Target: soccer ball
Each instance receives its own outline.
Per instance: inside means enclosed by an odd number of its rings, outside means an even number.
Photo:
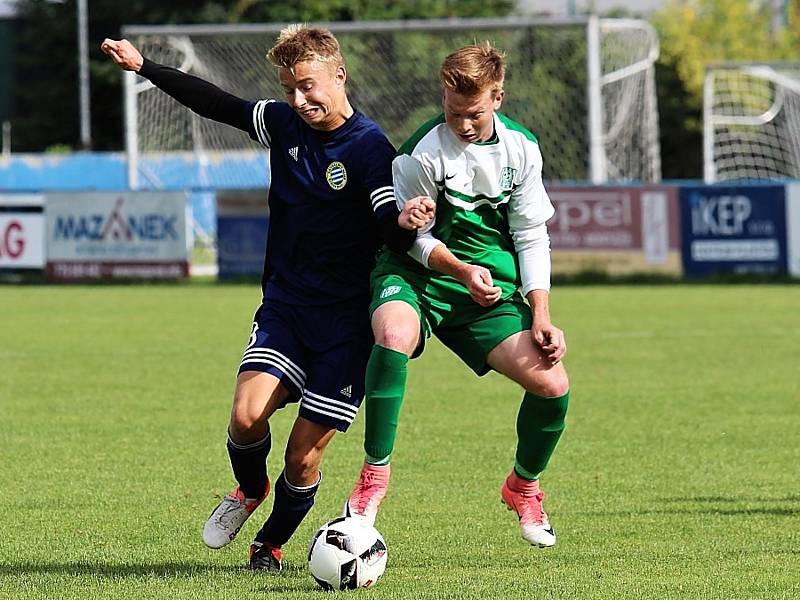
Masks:
[[[385,541],[378,531],[359,517],[340,517],[324,524],[314,535],[309,546],[308,560],[310,573],[317,583],[326,591],[343,590],[372,587],[384,572],[388,557]]]

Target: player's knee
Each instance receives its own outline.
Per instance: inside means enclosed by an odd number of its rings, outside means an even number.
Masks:
[[[541,397],[551,398],[564,396],[569,390],[569,382],[567,374],[562,367],[557,369],[552,369],[545,373],[539,372],[537,376],[530,381],[525,387],[527,391]]]
[[[238,442],[247,442],[263,438],[266,433],[268,425],[262,409],[260,410],[252,404],[244,402],[234,402],[230,420],[229,429],[231,436]]]
[[[381,346],[398,352],[402,352],[408,355],[412,354],[418,342],[419,330],[419,324],[411,325],[407,323],[384,323],[375,329],[374,333],[376,344]]]
[[[286,449],[285,456],[285,467],[289,480],[296,483],[306,481],[318,469],[322,452],[313,447],[309,448],[299,445],[289,444]]]

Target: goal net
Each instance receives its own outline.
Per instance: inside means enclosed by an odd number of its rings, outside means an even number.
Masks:
[[[741,180],[768,180],[800,178],[800,64],[730,64],[710,67],[706,71],[704,94],[704,175],[706,182]]]
[[[441,111],[438,72],[443,57],[461,46],[487,39],[506,52],[508,70],[503,111],[532,131],[539,140],[544,158],[544,175],[547,180],[658,181],[661,175],[654,70],[659,47],[653,28],[643,21],[589,18],[548,20],[517,17],[510,19],[445,20],[339,23],[326,24],[338,37],[348,69],[349,96],[353,105],[380,124],[394,145],[399,146],[420,124]],[[129,73],[126,80],[126,131],[132,187],[168,187],[190,176],[193,188],[245,187],[267,184],[268,164],[264,153],[241,132],[196,116],[140,77]],[[150,59],[200,76],[241,97],[251,99],[283,96],[275,70],[264,58],[283,24],[246,25],[125,27],[122,33]]]

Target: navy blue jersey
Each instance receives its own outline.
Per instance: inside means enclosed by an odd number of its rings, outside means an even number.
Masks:
[[[357,111],[335,131],[325,132],[312,129],[285,103],[274,100],[248,101],[233,95],[202,79],[144,58],[139,74],[198,114],[246,131],[255,140],[270,148],[271,177],[270,198],[271,218],[262,284],[265,299],[273,298],[298,305],[321,305],[359,299],[366,307],[369,301],[369,275],[379,243],[384,242],[395,251],[405,252],[412,244],[417,232],[399,228],[397,220],[398,210],[394,198],[391,169],[394,149],[376,124]]]
[[[252,125],[249,132],[251,137],[270,149],[271,184],[269,193],[270,219],[268,240],[262,284],[265,298],[304,305],[316,305],[358,300],[366,306],[369,301],[369,274],[374,266],[376,251],[381,243],[376,221],[390,213],[395,221],[397,212],[392,183],[391,163],[395,150],[376,123],[357,111],[334,131],[324,132],[309,127],[288,104],[274,100],[252,102]]]

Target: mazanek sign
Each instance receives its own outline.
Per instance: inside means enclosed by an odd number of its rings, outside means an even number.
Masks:
[[[182,193],[144,192],[122,192],[118,193],[71,193],[47,194],[45,207],[47,256],[46,270],[49,278],[55,280],[118,278],[180,278],[188,276],[188,251],[186,227],[186,196]]]
[[[44,265],[44,218],[42,212],[43,200],[42,196],[16,195],[0,195],[0,269],[42,269]]]
[[[677,188],[669,186],[637,187],[580,187],[552,185],[546,189],[556,208],[556,215],[548,223],[555,272],[568,272],[592,270],[617,274],[640,272],[680,273],[680,226]]]

